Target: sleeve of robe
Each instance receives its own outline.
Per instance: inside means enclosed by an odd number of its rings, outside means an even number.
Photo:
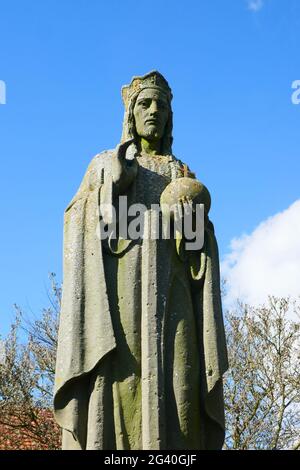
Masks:
[[[228,360],[220,288],[220,270],[218,246],[214,231],[213,223],[208,219],[205,230],[205,242],[202,250],[190,258],[190,272],[192,280],[197,286],[194,290],[193,297],[194,310],[198,325],[200,341],[200,359],[202,372],[201,379],[201,390],[204,413],[203,420],[203,437],[205,449],[209,450],[222,449],[225,437],[225,424],[223,390],[223,375],[229,369]],[[195,178],[195,174],[184,164],[183,174]],[[179,243],[178,249],[179,253],[182,248]]]
[[[87,374],[92,371],[102,358],[115,348],[115,340],[110,316],[102,253],[102,245],[99,241],[99,201],[109,204],[112,200],[112,185],[110,173],[110,162],[111,152],[104,152],[93,159],[86,173],[80,188],[65,212],[64,223],[64,234],[63,291],[60,320],[55,380],[54,399],[54,411],[57,422],[64,429],[72,433],[80,448],[85,448],[88,398]]]
[[[225,431],[224,406],[222,377],[228,368],[228,361],[221,300],[220,287],[219,256],[217,242],[215,237],[213,224],[209,221],[205,230],[205,241],[200,260],[199,253],[194,259],[195,263],[191,262],[190,266],[192,278],[197,280],[198,287],[194,289],[193,296],[194,309],[200,332],[200,359],[202,372],[201,377],[201,392],[204,411],[203,422],[205,450],[221,449],[224,443]]]

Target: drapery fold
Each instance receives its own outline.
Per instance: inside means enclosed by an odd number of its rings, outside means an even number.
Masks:
[[[63,293],[58,344],[54,402],[55,417],[60,426],[71,433],[81,449],[85,449],[87,437],[90,376],[103,359],[108,360],[111,352],[118,348],[113,327],[103,259],[103,247],[99,235],[99,203],[113,204],[113,193],[110,169],[111,152],[105,152],[94,159],[89,168],[77,194],[65,212],[64,233],[64,272]],[[205,234],[205,273],[199,288],[193,288],[193,306],[198,329],[199,345],[199,360],[201,367],[201,402],[204,410],[199,417],[203,422],[203,448],[208,449],[218,449],[222,447],[224,436],[224,417],[222,387],[222,377],[228,366],[220,293],[220,282],[218,250],[212,224],[209,222]]]

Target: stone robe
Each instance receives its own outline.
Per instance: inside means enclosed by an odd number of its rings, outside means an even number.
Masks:
[[[224,410],[222,390],[222,376],[227,368],[227,357],[221,306],[218,250],[211,221],[206,224],[204,246],[201,252],[179,253],[174,239],[112,240],[99,241],[99,216],[108,221],[111,215],[99,211],[99,203],[118,204],[111,176],[111,150],[96,156],[91,163],[78,192],[65,212],[64,243],[64,278],[57,358],[54,406],[56,420],[63,429],[63,449],[149,449],[221,449],[224,438]],[[136,202],[146,205],[145,232],[153,216],[150,204],[159,204],[161,193],[172,180],[182,176],[182,163],[173,156],[153,156],[139,155],[138,160],[138,175],[127,192],[128,204]]]

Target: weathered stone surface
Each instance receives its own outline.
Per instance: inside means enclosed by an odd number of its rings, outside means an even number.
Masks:
[[[177,179],[169,184],[162,193],[160,201],[162,205],[165,204],[170,207],[171,207],[180,201],[186,198],[191,200],[195,204],[204,204],[205,210],[208,215],[211,205],[211,198],[208,189],[201,183],[197,180],[189,177],[183,177]]]
[[[218,250],[212,224],[207,217],[205,229],[205,244],[200,251],[187,252],[183,242],[178,250],[176,239],[150,238],[151,222],[159,216],[151,207],[162,200],[185,205],[189,200],[204,203],[208,214],[210,203],[209,192],[193,175],[189,168],[172,154],[172,93],[165,79],[157,72],[152,72],[143,77],[136,77],[122,92],[125,108],[122,142],[115,150],[103,152],[92,160],[77,193],[66,210],[64,229],[64,282],[58,346],[54,406],[57,421],[63,429],[63,449],[218,449],[222,447],[224,436],[224,415],[222,389],[222,376],[227,368],[227,357],[221,306]],[[127,196],[128,207],[134,203],[143,204],[146,209],[144,216],[144,236],[139,239],[121,238],[116,227],[117,238],[99,239],[99,219],[109,224],[113,216],[112,206],[119,213],[119,195]]]

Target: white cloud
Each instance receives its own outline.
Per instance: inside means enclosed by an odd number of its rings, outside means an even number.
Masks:
[[[248,0],[248,9],[254,12],[257,12],[262,9],[264,5],[264,1],[262,0]]]
[[[244,235],[239,238],[233,239],[230,246],[231,250],[225,257],[221,266],[222,275],[227,281],[227,294],[225,300],[227,306],[233,303],[237,298],[252,305],[258,305],[266,302],[269,295],[279,296],[290,296],[297,299],[300,294],[300,200],[297,200],[286,210],[271,217],[264,221],[249,235]]]

